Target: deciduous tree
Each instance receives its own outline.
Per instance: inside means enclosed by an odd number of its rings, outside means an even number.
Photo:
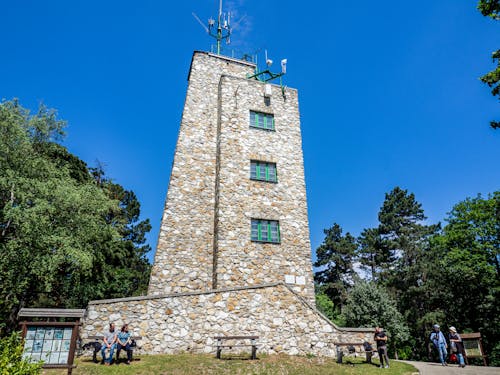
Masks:
[[[41,107],[37,114],[31,115],[15,101],[0,103],[0,323],[8,329],[14,328],[19,307],[84,307],[90,299],[126,296],[144,290],[149,267],[143,253],[149,249],[144,246],[144,234],[149,228],[149,222],[138,222],[140,207],[135,195],[112,183],[104,187],[95,182],[85,163],[57,143],[63,135],[64,122],[58,120],[55,111]]]
[[[389,337],[388,345],[393,351],[409,339],[409,329],[402,315],[398,310],[395,302],[383,287],[379,286],[372,282],[357,281],[350,291],[343,310],[342,314],[348,326],[357,327],[372,327],[379,326],[385,329]]]
[[[457,328],[475,331],[481,331],[484,337],[486,351],[492,350],[500,341],[500,271],[499,267],[500,253],[500,192],[496,192],[485,198],[479,195],[475,198],[469,198],[455,205],[447,218],[448,224],[444,227],[442,235],[436,238],[433,247],[436,262],[439,266],[428,282],[433,284],[433,288],[449,323],[458,326]],[[439,289],[439,285],[446,285],[447,289]]]
[[[500,101],[500,49],[493,52],[492,55],[493,62],[497,64],[497,68],[493,70],[481,77],[480,76],[481,81],[487,84],[492,90],[492,95],[497,96]],[[495,20],[500,20],[500,0],[480,0],[478,4],[478,8],[483,15],[491,18]],[[495,129],[500,128],[500,121],[491,121],[490,123],[491,127]]]

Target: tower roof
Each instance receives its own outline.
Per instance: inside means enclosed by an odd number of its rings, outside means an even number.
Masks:
[[[239,59],[213,53],[204,51],[195,50],[193,53],[190,65],[190,67],[188,75],[188,80],[189,82],[194,56],[197,54],[204,54],[208,56],[229,62],[239,64],[246,66],[251,67],[255,69],[256,68],[256,64],[255,63]]]

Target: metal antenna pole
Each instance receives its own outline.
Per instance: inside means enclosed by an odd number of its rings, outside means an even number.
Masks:
[[[222,11],[222,0],[220,0],[219,3],[219,12],[218,16],[217,33],[217,54],[220,54],[221,43],[222,37],[222,27],[221,23]]]
[[[208,34],[212,37],[216,39],[217,54],[221,54],[221,42],[225,39],[227,44],[231,43],[230,42],[231,28],[231,16],[229,12],[223,14],[222,7],[222,0],[219,0],[219,6],[217,19],[210,18],[208,21],[208,26],[204,25],[196,14],[192,13],[194,18],[196,19]],[[240,23],[244,17],[236,24]]]

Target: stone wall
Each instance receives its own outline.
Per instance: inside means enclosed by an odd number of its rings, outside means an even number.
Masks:
[[[280,86],[270,85],[272,94],[270,99],[264,97],[265,83],[246,78],[254,72],[255,66],[249,63],[208,53],[194,52],[191,66],[187,93],[155,258],[150,280],[148,294],[153,295],[215,289],[285,281],[310,302],[314,304],[314,287],[312,274],[311,255],[297,90],[287,88],[284,96]],[[251,242],[251,218],[277,220],[280,224],[281,242],[277,244]],[[277,163],[278,183],[250,180],[250,159]],[[249,127],[250,110],[273,114],[275,119],[275,132]]]
[[[304,355],[310,353],[323,356],[335,356],[334,341],[357,342],[372,341],[373,329],[338,328],[314,309],[307,301],[282,282],[251,287],[225,289],[207,292],[197,292],[158,296],[137,297],[90,302],[81,332],[81,337],[85,341],[88,336],[99,334],[105,330],[109,322],[115,322],[118,328],[122,323],[128,323],[134,335],[139,335],[143,337],[140,343],[142,353],[166,353],[173,354],[182,352],[205,353],[215,353],[213,336],[222,335],[258,335],[258,352],[271,354],[282,353],[293,355]]]
[[[252,73],[256,65],[227,58],[223,59],[208,53],[194,52],[188,80],[188,88],[173,162],[165,207],[161,224],[155,258],[150,280],[148,294],[152,295],[179,292],[206,290],[212,289],[213,273],[214,217],[216,162],[216,143],[218,111],[218,87],[221,74],[229,74],[243,78]]]
[[[219,224],[217,254],[217,287],[229,287],[285,281],[285,275],[296,291],[314,303],[314,287],[313,283],[306,196],[297,90],[287,89],[284,97],[279,86],[271,85],[272,95],[269,101],[264,98],[264,83],[225,75],[221,77],[220,90],[221,111],[220,150],[219,200],[218,211]],[[250,236],[251,218],[279,220],[281,239],[280,244],[251,242]],[[250,159],[276,163],[278,182],[274,183],[250,180]],[[249,110],[273,114],[275,121],[275,131],[268,131],[249,127]]]

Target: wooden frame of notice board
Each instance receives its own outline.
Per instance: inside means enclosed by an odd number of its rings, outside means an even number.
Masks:
[[[463,343],[467,364],[469,364],[468,358],[482,358],[484,366],[487,366],[486,356],[483,349],[481,335],[478,331],[477,333],[464,333],[460,334]]]
[[[23,357],[34,362],[44,361],[43,368],[68,368],[68,374],[72,374],[72,369],[77,366],[73,365],[79,333],[78,330],[86,310],[74,309],[21,309],[18,315],[21,318],[32,318],[29,320],[24,320],[20,322],[24,343],[24,348]]]

